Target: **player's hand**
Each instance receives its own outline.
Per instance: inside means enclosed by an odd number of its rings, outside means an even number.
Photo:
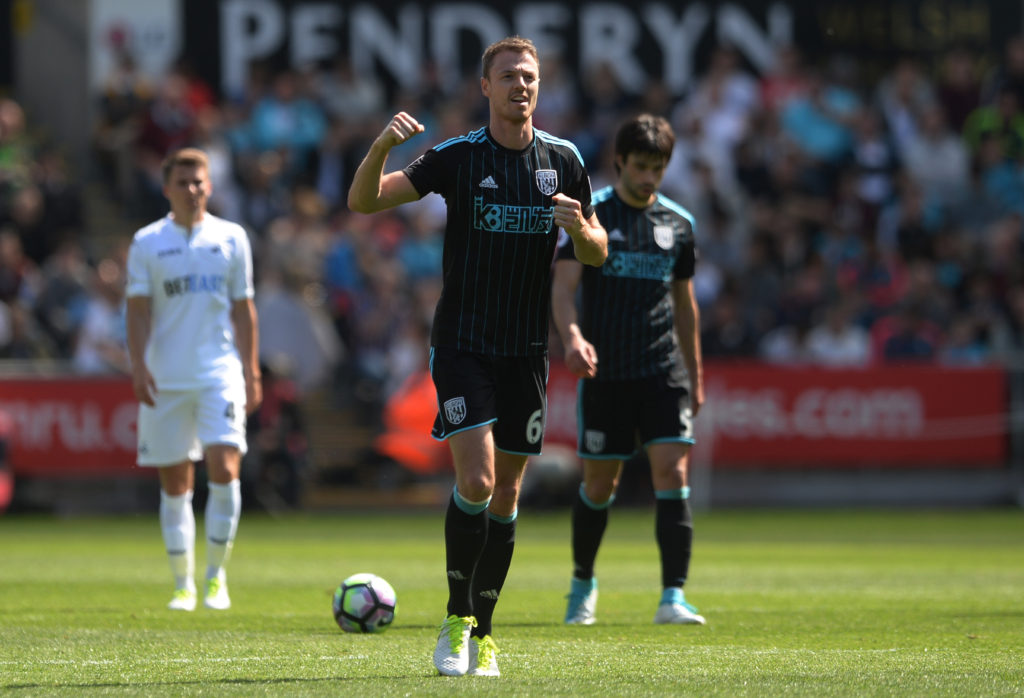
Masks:
[[[705,392],[702,377],[698,377],[696,381],[691,381],[694,385],[691,385],[691,413],[695,418],[705,402]]]
[[[592,344],[584,339],[578,337],[566,348],[565,357],[565,362],[568,369],[576,376],[580,378],[592,378],[596,376],[598,360],[596,350]]]
[[[381,144],[389,149],[405,142],[417,134],[424,132],[425,127],[409,114],[403,111],[395,115],[378,138]]]
[[[139,402],[151,407],[155,406],[154,398],[158,391],[155,381],[152,375],[144,365],[138,369],[132,371],[132,382],[134,395]]]
[[[572,237],[578,236],[582,230],[585,223],[580,202],[562,193],[558,193],[552,196],[554,204],[554,222],[568,233]]]

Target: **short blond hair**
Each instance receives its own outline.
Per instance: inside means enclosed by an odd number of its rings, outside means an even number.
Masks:
[[[179,165],[200,167],[209,170],[209,162],[206,154],[203,150],[196,148],[189,147],[174,151],[167,156],[162,162],[161,169],[164,184],[169,182],[173,169]]]
[[[490,69],[496,56],[503,51],[512,51],[518,53],[527,53],[539,64],[539,59],[536,47],[530,39],[518,36],[510,36],[493,43],[485,49],[482,58],[482,77],[488,78]]]

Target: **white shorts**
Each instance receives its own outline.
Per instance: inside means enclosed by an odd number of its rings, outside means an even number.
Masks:
[[[189,460],[194,462],[202,459],[204,450],[211,445],[233,445],[244,455],[247,449],[245,429],[246,420],[244,383],[240,382],[184,391],[163,390],[156,395],[154,408],[140,404],[138,423],[138,441],[137,462],[139,466],[166,466]]]

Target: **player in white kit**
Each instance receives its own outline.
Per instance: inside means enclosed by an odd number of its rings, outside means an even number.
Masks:
[[[247,234],[241,226],[209,214],[205,208],[212,189],[205,152],[188,147],[170,155],[163,164],[164,193],[170,204],[170,214],[136,232],[129,252],[126,323],[134,393],[139,402],[137,464],[158,468],[161,490],[160,523],[176,586],[169,609],[192,611],[196,608],[195,561],[195,520],[192,505],[196,462],[205,457],[209,492],[205,513],[207,566],[203,605],[217,610],[231,606],[224,569],[231,550],[241,511],[240,476],[241,459],[246,450],[245,418],[261,404],[262,392],[258,359],[258,321],[253,301],[252,256]]]

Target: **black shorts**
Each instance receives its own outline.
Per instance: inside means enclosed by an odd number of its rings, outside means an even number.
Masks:
[[[496,447],[505,452],[524,455],[537,455],[541,452],[546,418],[546,388],[548,376],[548,358],[546,354],[520,357],[504,357],[465,352],[443,347],[431,347],[430,370],[437,393],[439,411],[431,434],[435,439],[444,440],[455,433],[494,422],[493,433]]]
[[[653,443],[668,442],[694,443],[690,397],[687,387],[668,386],[664,377],[653,377],[635,380],[611,381],[580,380],[578,386],[578,455],[584,458],[616,460],[626,460],[637,452],[637,439],[645,447]]]

